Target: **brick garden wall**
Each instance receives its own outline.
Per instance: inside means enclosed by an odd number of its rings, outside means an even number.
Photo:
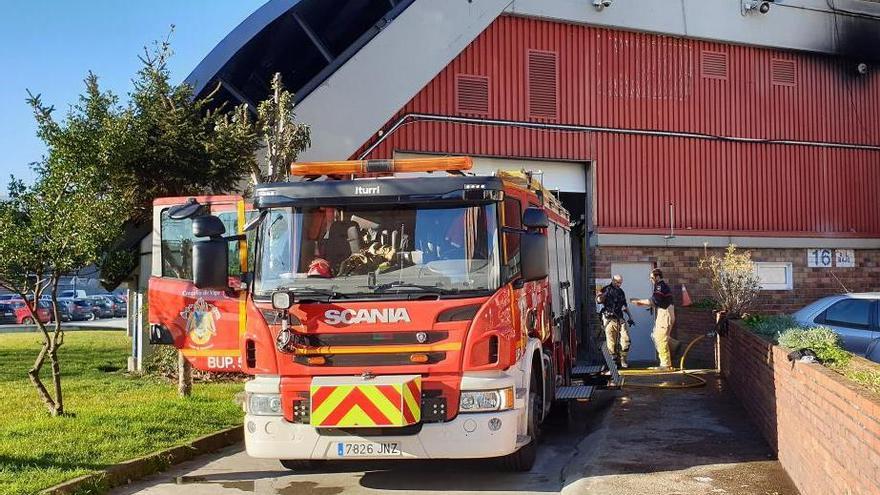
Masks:
[[[763,291],[754,311],[770,313],[790,313],[821,297],[842,292],[841,283],[853,292],[880,291],[880,250],[856,250],[856,268],[807,268],[806,249],[750,249],[753,261],[780,262],[791,262],[793,269],[793,291]],[[694,302],[711,297],[710,287],[704,273],[699,270],[699,261],[704,255],[703,248],[671,248],[599,246],[593,249],[591,263],[593,279],[588,281],[590,287],[595,286],[595,278],[611,278],[611,263],[638,262],[648,262],[663,270],[666,279],[676,295],[676,304],[680,307],[680,286],[685,284],[691,297]],[[707,254],[723,255],[723,249],[708,249]],[[626,290],[627,281],[623,281]]]
[[[681,355],[691,341],[713,330],[715,325],[714,313],[710,311],[691,308],[680,307],[676,309],[676,322],[672,333],[672,337],[682,342],[678,352],[673,358],[673,365],[678,366]],[[685,364],[686,368],[703,368],[712,369],[716,368],[715,356],[716,338],[705,338],[696,343],[688,354]]]
[[[787,350],[770,344],[734,323],[727,335],[721,338],[721,367],[725,382],[740,400],[748,414],[777,454],[780,462],[803,495],[850,494],[880,494],[880,398],[853,384],[838,374],[818,364],[791,363],[787,359]]]

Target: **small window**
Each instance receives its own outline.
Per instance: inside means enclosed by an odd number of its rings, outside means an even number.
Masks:
[[[192,218],[177,220],[169,218],[167,209],[161,212],[161,224],[160,228],[162,265],[162,277],[186,280],[192,280],[192,247],[194,239],[192,232]],[[205,213],[204,210],[193,216]]]
[[[514,198],[509,197],[504,199],[503,218],[503,224],[502,234],[504,251],[503,256],[503,274],[504,280],[510,280],[520,274],[520,239],[522,227],[522,209],[520,201]]]
[[[517,232],[503,232],[504,249],[503,266],[503,277],[507,282],[521,273],[520,262],[520,240],[521,233]]]
[[[870,313],[873,301],[861,299],[845,299],[834,304],[820,317],[821,323],[858,329],[870,329]]]
[[[793,290],[792,263],[766,262],[754,262],[756,272],[761,282],[761,290]]]
[[[241,263],[239,249],[239,242],[228,242],[228,274],[231,276],[241,276]],[[223,223],[225,227],[227,235],[234,235],[238,233],[238,215],[237,211],[226,211],[215,214]]]
[[[513,198],[504,198],[504,219],[503,226],[506,227],[516,229],[522,229],[522,210],[520,200]]]

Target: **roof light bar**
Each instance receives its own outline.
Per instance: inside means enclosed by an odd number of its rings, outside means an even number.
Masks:
[[[346,175],[353,174],[415,172],[454,171],[471,170],[473,160],[469,157],[434,157],[428,158],[366,160],[326,162],[295,163],[291,165],[291,176]]]

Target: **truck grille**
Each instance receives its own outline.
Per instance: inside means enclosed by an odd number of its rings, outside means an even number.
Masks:
[[[439,342],[448,338],[448,331],[408,331],[406,332],[383,332],[353,333],[295,334],[295,343],[301,346],[312,347],[335,346],[391,345],[428,344]],[[424,341],[419,341],[419,334],[423,334]]]
[[[435,364],[443,361],[446,357],[446,352],[433,352],[419,353],[426,355],[428,359],[424,362],[411,362],[412,353],[406,353],[368,354],[345,354],[335,355],[329,354],[324,356],[326,360],[325,364],[315,366],[325,367],[329,366],[344,367],[373,366],[385,366],[418,365]],[[306,366],[311,366],[308,362],[308,356],[302,355],[298,355],[293,357],[295,363]]]

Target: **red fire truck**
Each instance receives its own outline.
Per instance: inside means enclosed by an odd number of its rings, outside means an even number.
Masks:
[[[149,288],[151,343],[175,345],[199,370],[240,371],[254,376],[245,386],[244,425],[247,452],[252,456],[278,459],[288,468],[306,467],[322,461],[355,458],[502,458],[510,469],[527,470],[533,465],[541,424],[556,401],[589,396],[588,388],[571,383],[578,338],[574,326],[569,216],[557,199],[526,172],[471,176],[469,157],[443,158],[293,164],[291,173],[303,180],[259,185],[249,203],[234,195],[160,199],[155,202],[154,266]]]

